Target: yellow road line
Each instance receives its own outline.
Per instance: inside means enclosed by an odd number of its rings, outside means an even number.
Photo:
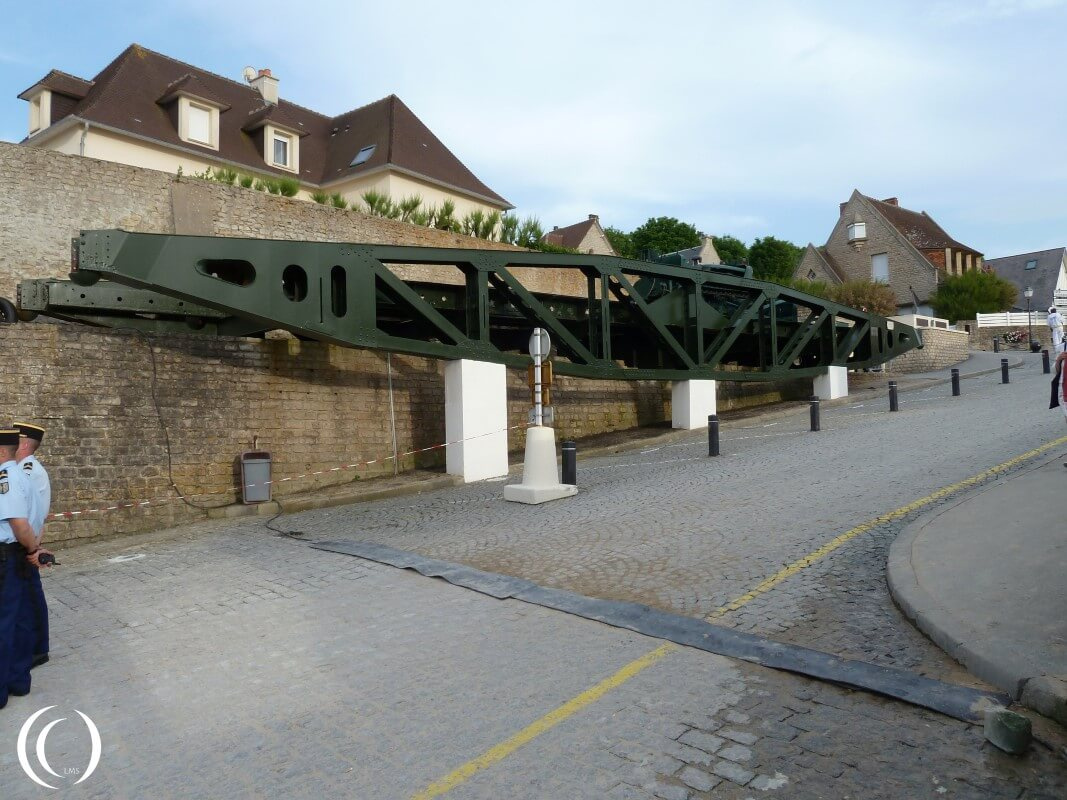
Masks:
[[[584,707],[594,702],[612,689],[626,682],[677,648],[673,643],[666,643],[624,666],[613,675],[578,695],[476,758],[468,762],[413,796],[411,800],[428,800],[444,794],[459,785],[478,772],[502,760],[523,745],[562,722]]]
[[[522,730],[413,795],[411,800],[428,800],[445,794],[479,772],[501,761],[520,747],[554,727],[615,688],[625,683],[680,647],[668,642],[624,666],[615,673],[532,723]],[[705,619],[715,619],[740,608],[773,588],[788,578],[821,559],[855,537],[881,524],[899,519],[918,509],[1009,469],[1067,442],[1066,435],[968,478],[940,489],[929,495],[855,527],[835,538],[766,579],[751,590],[712,612]]]
[[[897,520],[925,506],[958,492],[1067,442],[1067,435],[1034,449],[968,478],[940,489],[920,499],[861,524],[838,536],[764,580],[748,592],[736,598],[712,612],[705,619],[717,619],[740,608],[759,596],[771,590],[785,580],[828,555],[855,537],[885,523]]]

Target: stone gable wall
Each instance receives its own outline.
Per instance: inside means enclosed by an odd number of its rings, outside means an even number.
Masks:
[[[902,240],[895,230],[879,215],[871,211],[861,199],[854,195],[845,205],[826,243],[827,251],[846,280],[870,280],[872,276],[871,256],[875,254],[887,253],[889,269],[889,283],[900,305],[911,304],[914,299],[909,285],[924,303],[937,287],[937,273],[933,266]],[[849,244],[847,229],[858,212],[861,221],[866,223],[867,240]],[[797,273],[799,277],[806,277],[808,268],[803,259]]]

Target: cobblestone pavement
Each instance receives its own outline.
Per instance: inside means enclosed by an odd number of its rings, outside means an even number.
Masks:
[[[51,704],[67,718],[48,738],[49,763],[63,778],[46,777],[88,797],[410,797],[659,645],[654,640],[516,601],[499,601],[403,571],[316,550],[266,531],[259,520],[210,524],[67,549],[46,582],[53,618],[53,661],[34,672],[34,691],[0,711],[0,798],[46,795],[23,774],[14,751],[19,728],[32,712]],[[965,382],[965,397],[949,400],[946,387],[902,395],[901,414],[890,415],[875,403],[824,409],[823,433],[806,433],[806,416],[723,429],[723,459],[705,459],[702,438],[580,465],[581,495],[537,508],[503,503],[500,483],[487,483],[410,498],[287,516],[277,523],[315,538],[371,539],[593,595],[641,601],[686,614],[706,614],[843,531],[1063,434],[1061,416],[1042,411],[1047,383],[1032,365],[1001,387],[997,375]],[[1067,785],[1067,751],[1062,730],[1038,721],[1039,740],[1025,758],[1010,758],[985,743],[978,728],[919,709],[682,647],[502,759],[470,775],[446,796],[460,798],[1064,798]],[[899,616],[884,585],[885,548],[905,519],[873,529],[718,622],[834,652],[957,680],[971,680]],[[105,752],[97,772],[75,790],[64,771],[87,763],[87,738],[70,719],[75,708],[89,714],[101,729]]]

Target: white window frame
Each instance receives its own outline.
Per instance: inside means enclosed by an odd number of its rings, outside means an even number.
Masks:
[[[29,105],[29,136],[49,127],[51,120],[51,90],[43,89],[30,98]]]
[[[219,150],[219,117],[220,109],[212,104],[185,96],[179,96],[179,139],[191,144],[215,150]],[[190,134],[190,126],[193,109],[197,111],[204,111],[209,114],[208,127],[209,141],[205,142],[194,138]]]
[[[852,222],[847,228],[848,241],[850,242],[864,240],[867,238],[865,222]]]
[[[270,166],[295,173],[299,173],[299,135],[295,132],[273,125],[269,124],[264,127],[264,162]],[[287,144],[289,163],[284,164],[276,162],[274,158],[275,144],[276,139],[284,140]]]
[[[889,282],[889,272],[888,253],[871,254],[871,278],[872,282],[880,282],[888,284]],[[875,265],[875,260],[880,258],[885,260],[885,277],[880,277],[876,274]]]

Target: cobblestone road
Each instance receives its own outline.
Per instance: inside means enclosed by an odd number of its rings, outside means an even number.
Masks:
[[[34,673],[34,692],[0,711],[0,798],[42,796],[20,769],[13,744],[28,714],[50,704],[69,719],[76,707],[96,720],[105,742],[97,772],[75,791],[87,797],[410,797],[651,650],[653,640],[515,601],[498,601],[406,572],[311,549],[302,542],[268,533],[258,521],[241,520],[68,549],[46,583],[53,610],[54,660]],[[805,416],[723,429],[723,459],[705,459],[703,438],[580,464],[581,495],[538,508],[503,503],[500,483],[488,483],[406,499],[310,512],[278,521],[315,539],[364,538],[596,596],[635,600],[685,614],[705,615],[843,531],[1064,434],[1062,416],[1042,411],[1047,384],[1033,365],[1002,387],[996,375],[964,382],[965,397],[949,400],[946,387],[902,395],[901,414],[889,415],[881,402],[824,409],[823,433],[808,434]],[[1061,730],[1040,725],[1040,740],[1025,758],[1014,759],[985,744],[978,728],[923,710],[687,649],[679,648],[499,761],[459,782],[447,796],[459,798],[1064,798],[1067,754]],[[962,681],[974,682],[906,623],[889,600],[884,581],[885,549],[906,518],[863,534],[718,622],[837,653]],[[70,720],[56,727],[47,745],[56,772],[87,763],[86,737]]]

